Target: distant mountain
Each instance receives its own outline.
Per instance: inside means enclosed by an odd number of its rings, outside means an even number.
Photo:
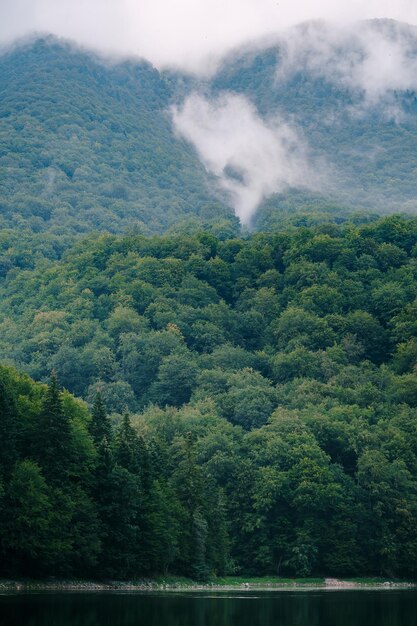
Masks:
[[[342,29],[318,22],[303,24],[272,41],[261,41],[237,50],[225,58],[215,77],[196,88],[209,102],[220,97],[241,96],[251,103],[261,119],[273,126],[276,120],[288,123],[295,129],[308,154],[308,162],[320,177],[314,189],[306,187],[302,193],[279,189],[278,195],[268,194],[269,200],[261,205],[253,221],[260,229],[274,223],[277,213],[305,205],[306,212],[319,204],[324,207],[339,206],[384,212],[417,211],[417,28],[389,20],[373,20]],[[233,156],[235,170],[241,163],[238,153]],[[300,172],[299,177],[302,183],[304,174]]]
[[[256,229],[277,229],[285,223],[309,224],[324,220],[343,220],[354,211],[363,214],[399,211],[414,212],[417,208],[417,29],[394,22],[373,20],[344,30],[321,23],[306,23],[273,40],[258,42],[229,54],[213,77],[206,79],[156,69],[142,60],[109,64],[88,52],[49,36],[16,47],[0,56],[0,226],[22,233],[43,233],[53,239],[51,257],[58,256],[64,238],[96,230],[119,232],[134,227],[144,234],[215,226],[220,237],[235,233],[238,227],[231,207]]]
[[[168,111],[173,91],[172,81],[145,62],[127,62],[116,65],[109,65],[87,53],[50,37],[17,47],[0,57],[0,226],[62,234],[86,232],[97,229],[118,232],[134,225],[142,232],[162,232],[181,220],[196,216],[203,222],[224,217],[232,219],[232,213],[219,203],[204,169],[189,145],[175,136]]]

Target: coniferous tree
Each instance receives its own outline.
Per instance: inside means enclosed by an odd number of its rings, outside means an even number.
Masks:
[[[15,402],[13,395],[5,380],[0,377],[0,476],[9,475],[17,458],[17,418]]]
[[[100,486],[100,481],[108,476],[113,468],[114,464],[113,454],[111,448],[111,439],[109,444],[109,441],[104,436],[98,447],[97,463],[96,467],[95,476],[95,480],[96,486]]]
[[[155,480],[145,498],[144,509],[142,516],[144,521],[141,536],[141,551],[144,574],[151,575],[158,573],[162,573],[166,575],[179,554],[179,544],[181,508],[178,498],[171,484],[163,480]]]
[[[207,544],[207,559],[216,573],[223,576],[227,570],[229,558],[229,541],[227,517],[226,500],[224,492],[220,490],[214,481],[208,480],[205,485],[205,489],[204,493],[206,514],[208,523]]]
[[[101,444],[103,438],[106,438],[107,442],[110,441],[111,433],[111,425],[106,413],[106,411],[102,397],[100,393],[98,393],[95,400],[92,411],[92,418],[89,427],[90,434],[92,435],[94,442],[97,447]]]
[[[101,544],[101,557],[98,572],[102,574],[106,573],[106,564],[108,552],[108,545],[111,540],[111,528],[112,522],[111,517],[112,506],[113,508],[112,496],[113,496],[111,487],[112,483],[111,475],[114,467],[114,463],[111,445],[105,436],[98,446],[97,459],[94,475],[93,490],[94,500],[96,504],[99,522],[98,531],[99,537]]]
[[[64,480],[68,478],[73,460],[73,451],[71,425],[69,419],[64,412],[61,394],[56,376],[53,371],[44,400],[37,427],[35,442],[35,451],[36,457],[43,470],[43,474],[47,480]]]
[[[105,493],[101,505],[102,520],[104,524],[102,559],[102,570],[105,575],[124,578],[140,575],[143,570],[141,559],[141,538],[140,519],[141,491],[139,478],[119,465],[115,465],[108,477]]]
[[[139,460],[139,439],[137,434],[131,424],[129,415],[126,411],[123,416],[123,417],[121,426],[116,438],[115,453],[115,459],[118,464],[119,465],[130,472],[135,474],[139,472],[140,467]]]
[[[206,549],[208,528],[204,513],[203,502],[203,479],[201,470],[197,463],[192,433],[187,433],[186,437],[179,442],[178,457],[178,464],[174,476],[174,480],[182,507],[184,521],[180,541],[180,549],[179,566],[187,576],[187,574],[197,579],[205,579],[209,573],[206,561]]]
[[[55,563],[59,544],[56,540],[56,534],[54,522],[54,514],[51,496],[51,490],[48,486],[38,464],[30,460],[16,462],[4,499],[4,516],[1,535],[2,539],[1,543],[5,556],[3,574],[14,574],[35,575],[41,572],[47,572]]]

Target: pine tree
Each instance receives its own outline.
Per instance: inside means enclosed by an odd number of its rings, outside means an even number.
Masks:
[[[14,468],[5,495],[5,501],[4,522],[1,529],[2,541],[2,548],[5,553],[2,575],[6,574],[35,575],[55,562],[58,543],[56,539],[54,524],[54,513],[51,498],[51,489],[47,484],[38,464],[31,460],[17,462]]]
[[[102,546],[102,555],[100,561],[100,571],[103,576],[131,576],[141,573],[140,554],[140,509],[142,497],[140,478],[132,471],[135,467],[136,434],[130,423],[129,416],[126,414],[114,445],[114,454],[110,443],[105,436],[98,447],[98,455],[95,473],[95,480],[94,491],[100,523],[100,538]]]
[[[101,478],[105,478],[109,475],[112,470],[114,466],[113,456],[110,443],[104,436],[98,447],[97,463],[96,470],[96,481],[100,482]]]
[[[108,443],[111,437],[111,425],[106,413],[105,407],[100,393],[98,393],[95,400],[92,411],[92,419],[89,426],[89,430],[97,448],[105,437]]]
[[[115,460],[122,467],[132,473],[137,474],[140,468],[139,457],[139,439],[137,433],[131,425],[129,414],[125,411],[120,429],[116,438]]]
[[[207,560],[210,564],[211,568],[219,575],[225,575],[230,557],[230,550],[227,519],[226,499],[224,493],[216,484],[214,480],[208,480],[205,485],[204,494],[205,501],[204,508],[208,523],[207,548]]]
[[[5,476],[9,475],[17,458],[17,419],[16,408],[13,396],[6,382],[0,378],[0,474]]]
[[[65,480],[69,476],[73,459],[73,447],[71,427],[69,419],[65,414],[56,374],[52,372],[50,383],[47,390],[40,415],[38,425],[35,446],[35,450],[36,456],[42,468],[44,476],[48,480]]]
[[[183,510],[184,518],[182,532],[180,539],[180,556],[178,560],[179,565],[184,574],[191,576],[197,579],[205,579],[208,574],[208,568],[206,560],[206,548],[208,527],[203,508],[203,482],[200,468],[197,463],[193,438],[193,434],[189,433],[179,445],[178,454],[178,463],[174,476],[174,482]]]

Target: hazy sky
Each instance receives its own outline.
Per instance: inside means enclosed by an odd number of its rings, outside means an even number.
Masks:
[[[343,22],[378,17],[386,17],[417,24],[417,0],[0,0],[0,42],[8,42],[34,31],[49,32],[76,40],[84,45],[105,51],[144,56],[158,66],[174,64],[193,70],[207,67],[208,63],[229,49],[249,39],[277,32],[302,21],[313,19],[324,19]]]

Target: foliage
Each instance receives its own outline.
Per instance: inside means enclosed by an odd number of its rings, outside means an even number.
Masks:
[[[182,223],[184,229],[216,228],[220,232],[236,232],[238,221],[211,189],[203,167],[187,144],[176,138],[168,112],[176,89],[174,78],[160,73],[145,61],[111,64],[54,37],[43,37],[0,53],[0,80],[2,97],[0,104],[0,229],[0,277],[14,267],[32,267],[34,257],[58,258],[71,241],[91,231],[121,232],[130,229],[146,233],[163,232]]]
[[[223,240],[206,233],[146,238],[140,235],[90,237],[71,248],[60,261],[10,274],[1,287],[1,358],[49,384],[36,383],[11,367],[0,367],[1,575],[73,575],[130,578],[172,573],[203,579],[213,573],[274,576],[345,575],[415,576],[417,559],[417,386],[416,382],[417,220],[394,216],[364,225],[325,225]],[[92,415],[83,401],[74,399],[68,391],[87,397]]]

